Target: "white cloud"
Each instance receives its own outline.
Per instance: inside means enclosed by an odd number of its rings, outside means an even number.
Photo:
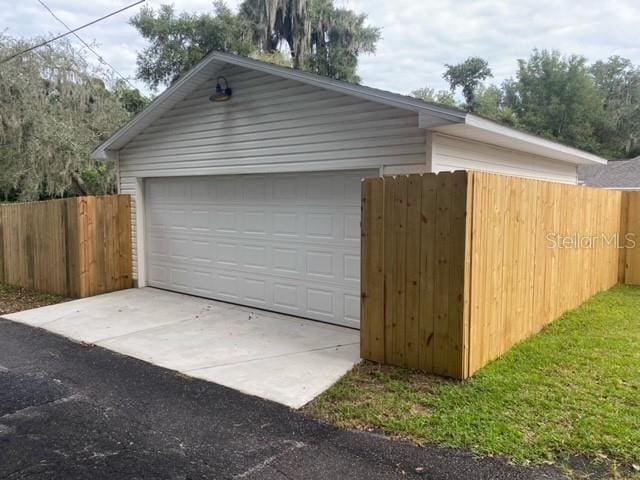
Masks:
[[[445,63],[456,63],[470,56],[481,56],[489,61],[498,82],[514,74],[517,58],[526,58],[533,48],[557,49],[565,53],[577,53],[594,60],[617,54],[630,58],[635,64],[640,64],[640,45],[637,41],[637,26],[640,22],[640,11],[637,7],[637,0],[584,0],[578,3],[573,0],[429,0],[336,0],[336,4],[369,14],[369,22],[382,28],[382,37],[376,55],[361,57],[359,72],[365,84],[383,89],[406,93],[427,84],[437,88],[447,88],[442,76]],[[144,47],[144,42],[127,21],[141,7],[136,7],[79,32],[86,41],[97,43],[99,53],[125,75],[134,77],[136,52]],[[10,34],[20,36],[48,35],[63,32],[64,28],[35,0],[14,1],[0,0],[0,26]],[[75,27],[131,3],[127,0],[95,0],[89,1],[49,0],[46,4],[69,25]],[[212,11],[212,0],[148,0],[145,4],[156,7],[163,3],[173,3],[178,10]],[[228,1],[229,6],[236,7],[241,0]]]

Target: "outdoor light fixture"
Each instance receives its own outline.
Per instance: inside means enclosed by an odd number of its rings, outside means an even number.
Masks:
[[[209,100],[213,102],[219,102],[226,101],[230,99],[232,95],[232,89],[228,85],[227,81],[225,77],[218,77],[215,89],[215,93],[209,97]],[[224,83],[224,89],[223,85]]]

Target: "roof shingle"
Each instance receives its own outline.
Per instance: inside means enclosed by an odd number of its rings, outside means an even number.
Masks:
[[[640,156],[629,160],[610,161],[607,165],[582,165],[578,167],[578,180],[580,184],[596,187],[620,189],[636,189],[640,190]]]

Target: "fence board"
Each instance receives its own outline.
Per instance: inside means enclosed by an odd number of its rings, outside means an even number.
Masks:
[[[450,249],[447,260],[450,265],[449,269],[448,294],[449,315],[447,342],[445,347],[447,352],[446,375],[459,378],[463,377],[466,363],[463,355],[465,300],[465,280],[469,277],[465,270],[468,266],[466,262],[467,222],[466,218],[468,205],[467,198],[468,185],[466,172],[453,172],[452,177],[452,197],[450,215]]]
[[[406,230],[407,214],[407,177],[398,177],[394,183],[393,204],[393,213],[392,234],[394,238],[395,257],[396,267],[395,274],[390,280],[391,288],[386,291],[391,295],[393,308],[392,339],[393,344],[392,349],[395,364],[406,366],[406,346],[405,342],[406,320],[406,250],[407,234]]]
[[[362,186],[362,219],[361,286],[362,290],[361,301],[361,315],[368,319],[368,329],[361,328],[361,357],[380,362],[385,362],[384,330],[385,332],[384,312],[383,227],[383,213],[384,203],[383,182],[381,178],[364,179]]]
[[[131,287],[131,250],[130,201],[128,196],[119,195],[102,197],[81,197],[49,201],[0,205],[0,282],[69,297],[83,297]]]
[[[452,176],[448,172],[438,175],[436,198],[436,219],[435,256],[437,265],[434,276],[435,287],[434,292],[434,336],[433,369],[435,373],[446,375],[449,358],[448,344],[449,328],[449,278],[451,265],[449,259],[451,236],[451,208],[453,195]]]
[[[405,260],[406,264],[405,271],[405,315],[406,319],[405,334],[405,364],[411,368],[418,368],[420,364],[419,342],[420,334],[419,318],[420,314],[420,263],[415,260],[420,258],[421,198],[422,182],[420,176],[410,176],[407,181],[406,251]]]
[[[418,338],[419,360],[419,368],[428,371],[433,371],[434,319],[434,303],[435,281],[434,275],[436,262],[435,255],[436,195],[437,188],[435,175],[424,175],[421,180],[422,185],[420,239],[419,265],[420,271],[419,279],[420,283],[419,288],[420,294]]]
[[[115,288],[120,289],[129,288],[132,283],[132,239],[131,210],[132,206],[131,201],[131,197],[127,195],[117,195],[116,218],[116,227],[118,234],[118,240],[117,244],[118,254],[118,261],[116,275],[116,283]]]
[[[625,283],[629,284],[640,285],[640,192],[625,192],[626,200],[626,208],[627,212],[626,223],[627,226],[626,231],[629,236],[627,241],[635,242],[636,248],[630,249],[626,249],[625,268]]]

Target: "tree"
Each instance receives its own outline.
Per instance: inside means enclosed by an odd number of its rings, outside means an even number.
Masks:
[[[126,111],[134,115],[142,111],[151,102],[151,98],[140,93],[139,90],[131,87],[123,80],[119,79],[115,84],[113,91]]]
[[[332,0],[245,0],[240,7],[240,15],[250,25],[256,45],[261,51],[270,53],[281,50],[285,45],[290,52],[293,68],[301,68],[322,75],[353,82],[358,82],[359,78],[356,73],[358,54],[363,53],[373,53],[380,36],[379,29],[365,25],[366,15],[357,14],[350,10],[335,7]]]
[[[123,107],[116,94],[107,87],[99,71],[92,70],[67,41],[63,40],[22,55],[0,66],[0,197],[4,200],[32,200],[63,196],[73,192],[106,193],[114,189],[115,168],[112,163],[97,164],[90,159],[90,152],[130,117]],[[0,36],[0,57],[4,58],[36,43],[39,39],[28,41]],[[89,171],[96,171],[93,181],[89,186],[82,178]]]
[[[444,90],[440,90],[437,92],[432,88],[424,87],[419,89],[412,91],[412,95],[416,98],[429,102],[441,104],[450,107],[458,107],[458,103],[456,102],[455,98],[452,93]]]
[[[248,27],[220,0],[214,3],[214,14],[192,14],[184,12],[177,14],[172,5],[161,5],[158,11],[146,6],[129,21],[150,44],[150,45],[137,55],[137,76],[155,90],[161,84],[168,84],[174,81],[187,71],[211,50],[218,50],[247,56],[255,50]]]
[[[585,57],[574,55],[565,58],[558,52],[541,51],[535,50],[528,60],[518,60],[519,68],[515,79],[509,83],[509,91],[505,98],[505,105],[513,110],[518,118],[518,124],[530,132],[580,148],[599,153],[601,142],[595,132],[601,128],[605,114],[602,99],[590,72]]]
[[[596,133],[603,146],[603,151],[607,154],[615,157],[626,156],[635,156],[640,154],[640,70],[632,64],[630,60],[618,56],[614,56],[605,61],[597,61],[589,69],[602,99],[604,112],[604,122]]]
[[[510,106],[506,105],[505,99],[507,94],[507,84],[505,83],[502,88],[493,84],[488,86],[480,85],[476,93],[476,107],[475,112],[480,115],[499,122],[513,126],[519,126],[518,119],[513,110]]]
[[[486,78],[492,77],[493,75],[487,61],[479,57],[471,57],[463,62],[456,65],[445,64],[446,69],[443,78],[449,82],[452,93],[459,87],[462,87],[462,92],[466,102],[466,107],[468,111],[474,111],[476,107],[476,90]]]
[[[291,66],[334,78],[354,82],[360,81],[356,73],[358,55],[373,52],[380,35],[377,28],[365,25],[366,17],[345,9],[335,8],[332,0],[244,0],[236,16],[221,2],[216,1],[213,14],[176,14],[172,6],[164,5],[157,11],[147,7],[131,19],[131,23],[150,44],[138,57],[138,77],[155,89],[160,85],[173,82],[189,69],[211,50],[224,51],[289,65],[283,54],[289,54]]]

